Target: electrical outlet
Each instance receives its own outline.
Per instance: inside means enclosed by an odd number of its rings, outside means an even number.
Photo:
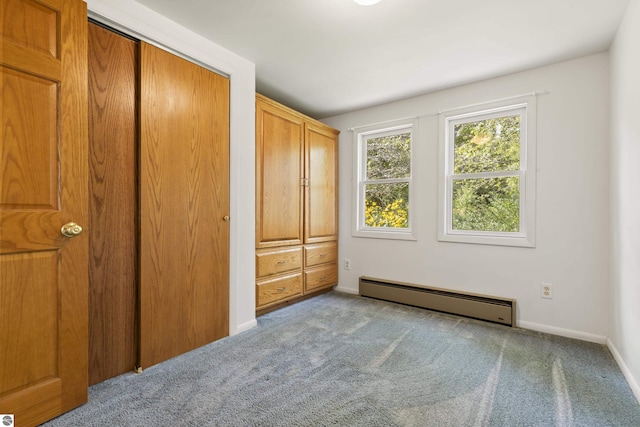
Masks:
[[[346,270],[350,270],[351,268],[351,263],[350,259],[345,259],[344,264],[344,269]]]
[[[551,283],[541,283],[541,288],[540,286],[541,294],[541,298],[552,299],[553,297],[553,287]]]

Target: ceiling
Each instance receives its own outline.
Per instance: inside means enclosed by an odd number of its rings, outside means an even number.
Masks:
[[[360,6],[349,0],[139,0],[137,1],[255,64],[257,91],[318,119],[366,107],[607,50],[622,18],[629,0],[383,0],[374,6]]]

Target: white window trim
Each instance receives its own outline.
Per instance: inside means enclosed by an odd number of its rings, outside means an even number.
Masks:
[[[353,184],[352,191],[353,197],[352,236],[357,237],[403,240],[416,240],[414,224],[417,216],[416,209],[415,160],[417,156],[418,123],[416,118],[387,122],[383,125],[374,125],[358,128],[354,133],[353,156]],[[384,180],[388,183],[399,182],[409,182],[409,200],[408,227],[404,229],[390,228],[376,228],[364,226],[364,185],[368,182],[365,178],[363,160],[366,156],[364,140],[371,135],[388,135],[400,133],[404,130],[411,130],[411,174],[409,178]]]
[[[438,239],[438,241],[506,246],[535,247],[536,181],[536,109],[536,96],[524,96],[520,98],[493,102],[473,107],[451,110],[440,114],[439,137]],[[453,161],[453,145],[449,139],[451,128],[454,122],[463,119],[481,120],[498,116],[504,113],[521,110],[525,125],[521,127],[521,155],[520,170],[477,174],[466,174],[464,178],[487,177],[519,176],[520,192],[520,233],[451,230],[451,212],[452,182],[458,178],[451,173]]]

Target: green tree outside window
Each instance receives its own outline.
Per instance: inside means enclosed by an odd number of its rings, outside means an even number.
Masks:
[[[520,170],[520,115],[515,115],[458,124],[454,125],[453,169],[454,177],[452,185],[452,230],[463,230],[505,232],[520,232],[520,177],[516,176],[465,177],[466,174],[477,174],[516,171]]]

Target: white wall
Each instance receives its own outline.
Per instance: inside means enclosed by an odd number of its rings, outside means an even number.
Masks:
[[[349,113],[322,120],[340,130],[340,273],[338,290],[358,292],[358,277],[362,275],[517,299],[517,323],[523,327],[604,343],[608,334],[608,313],[609,182],[608,152],[609,126],[609,57],[604,53]],[[520,248],[437,242],[438,116],[420,118],[418,140],[413,141],[417,156],[416,181],[418,196],[412,203],[412,213],[416,215],[417,241],[399,241],[351,237],[353,159],[353,133],[348,128],[454,108],[544,90],[550,93],[538,97],[537,122],[537,248]],[[553,300],[540,298],[541,281],[553,282]],[[351,271],[343,270],[344,259],[351,259]]]
[[[631,0],[625,17],[611,49],[611,154],[610,158],[611,204],[611,236],[610,269],[611,293],[609,310],[611,327],[609,345],[622,368],[636,396],[640,401],[640,129],[640,27],[640,0]]]
[[[342,131],[340,138],[340,260],[352,259],[352,270],[340,270],[340,290],[357,293],[357,277],[365,275],[515,298],[518,304],[517,318],[520,326],[601,342],[609,336],[609,345],[640,400],[640,309],[640,165],[640,132],[635,125],[640,117],[640,13],[640,0],[632,0],[611,52],[611,77],[608,54],[601,54],[333,117],[324,121]],[[523,94],[538,90],[550,91],[538,100],[537,248],[533,249],[484,246],[436,242],[438,148],[437,116],[420,119],[420,139],[416,142],[419,168],[415,171],[419,195],[412,209],[418,217],[416,242],[351,238],[353,140],[348,128]],[[255,326],[254,257],[254,110],[255,72],[253,64],[131,0],[87,0],[90,16],[117,28],[177,51],[231,76],[231,172],[230,334],[234,334]],[[546,300],[539,298],[539,283],[544,280],[554,283],[554,299]],[[611,151],[607,145],[609,123],[609,76],[611,84]]]
[[[255,270],[254,257],[255,235],[255,90],[255,68],[254,64],[211,42],[140,4],[130,0],[87,0],[89,15],[99,21],[130,34],[181,54],[229,76],[231,85],[230,94],[230,242],[230,335],[235,334],[255,326]]]

